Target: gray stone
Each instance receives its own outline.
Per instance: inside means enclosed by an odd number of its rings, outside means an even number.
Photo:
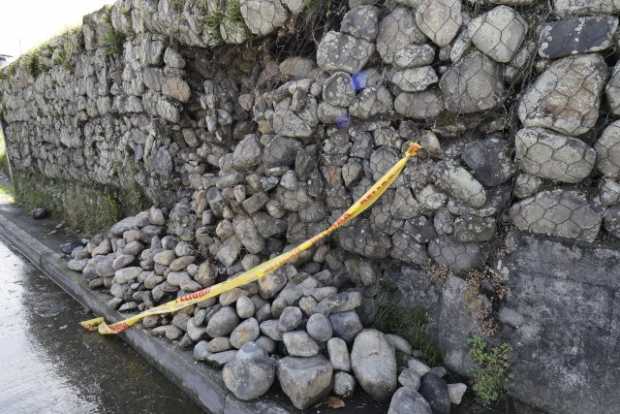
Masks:
[[[608,68],[603,58],[596,54],[590,54],[564,58],[552,63],[546,71],[538,77],[521,99],[518,111],[521,122],[527,127],[541,127],[548,128],[560,133],[574,136],[581,135],[592,129],[598,119],[601,94],[608,76]]]
[[[394,108],[397,113],[406,117],[418,120],[433,119],[440,115],[444,108],[444,103],[439,93],[434,90],[425,91],[416,93],[408,93],[404,92],[399,94],[394,101]]]
[[[254,343],[250,342],[238,351],[234,359],[225,365],[222,374],[225,386],[239,399],[245,401],[253,400],[261,396],[267,392],[275,380],[275,372],[276,364],[274,360],[267,355],[265,351]]]
[[[611,178],[620,178],[620,121],[615,121],[606,128],[594,146],[597,155],[596,162],[597,169],[605,176]]]
[[[356,382],[354,377],[350,374],[345,372],[337,372],[334,376],[334,384],[333,391],[336,396],[343,398],[349,398],[353,396],[355,390],[355,386]]]
[[[429,404],[433,412],[439,414],[450,414],[450,401],[446,382],[441,378],[431,373],[429,373],[422,377],[421,385],[419,391]]]
[[[237,299],[235,306],[237,314],[241,319],[245,319],[249,318],[253,316],[255,312],[255,306],[251,299],[246,296],[242,296]]]
[[[317,54],[317,63],[323,70],[330,71],[336,71],[340,70],[350,73],[357,73],[364,67],[370,58],[374,51],[374,44],[358,38],[342,33],[331,31],[325,34],[318,47]]]
[[[620,356],[614,351],[618,345],[619,333],[613,315],[618,309],[616,292],[620,286],[620,252],[608,247],[575,243],[571,241],[562,242],[522,233],[512,233],[506,241],[507,254],[502,260],[509,270],[507,306],[523,316],[523,324],[507,338],[513,347],[510,379],[506,387],[513,396],[539,407],[545,406],[549,412],[573,414],[589,412],[611,414],[616,413],[620,398],[616,391],[620,383],[616,370],[608,374],[597,375],[599,366],[618,367]],[[567,363],[567,355],[582,362],[578,364]],[[575,383],[579,384],[579,393],[575,393]]]
[[[413,350],[409,342],[404,338],[400,336],[393,334],[385,334],[386,339],[395,350],[409,355],[413,354]]]
[[[239,319],[232,307],[227,306],[220,309],[209,318],[206,330],[207,334],[212,337],[219,337],[228,335],[236,328],[239,323]]]
[[[487,139],[473,142],[466,145],[461,156],[464,162],[473,172],[476,179],[486,186],[497,186],[502,184],[510,179],[514,173],[515,169],[511,160],[510,151],[507,141],[496,137],[492,137]]]
[[[376,87],[366,87],[362,92],[358,94],[354,102],[349,109],[351,116],[352,116],[362,119],[367,119],[376,115],[383,114],[387,114],[393,112],[393,99],[391,94],[388,89],[382,86]]]
[[[356,94],[353,85],[351,76],[344,72],[336,72],[326,80],[323,86],[323,100],[334,106],[347,107],[352,104]]]
[[[278,361],[277,372],[277,376],[283,391],[289,398],[295,407],[302,410],[311,406],[320,401],[328,395],[332,387],[333,368],[323,356],[319,355],[311,358],[306,358],[286,357]]]
[[[401,386],[407,387],[411,389],[416,391],[419,389],[421,382],[421,377],[416,374],[412,369],[406,368],[399,374],[398,381]]]
[[[437,74],[432,66],[422,66],[424,67],[412,68],[394,72],[391,78],[391,82],[398,86],[402,91],[409,92],[420,92],[426,90],[429,86],[438,82]]]
[[[321,313],[327,316],[332,313],[344,312],[353,310],[359,307],[362,302],[362,296],[361,292],[353,291],[349,291],[347,292],[343,292],[331,295],[321,300],[317,305],[314,310],[317,313]]]
[[[614,0],[581,0],[577,1],[573,0],[554,0],[554,12],[560,16],[575,15],[608,14],[620,12],[620,5]]]
[[[311,357],[317,355],[320,349],[318,344],[304,331],[283,332],[282,339],[289,355],[301,357]]]
[[[606,231],[616,238],[620,239],[620,206],[616,206],[608,209],[605,213],[604,218],[604,227]]]
[[[448,392],[449,398],[451,403],[455,405],[460,405],[462,401],[464,395],[467,390],[467,385],[462,383],[458,383],[454,384],[448,384]]]
[[[360,385],[370,396],[379,401],[387,399],[395,391],[397,384],[397,367],[394,349],[387,341],[382,333],[376,330],[371,329],[367,329],[360,332],[356,337],[352,348],[351,357],[351,361],[354,374]]]
[[[512,206],[510,210],[510,216],[515,226],[521,230],[530,232],[593,242],[599,234],[602,218],[602,214],[591,206],[583,194],[575,191],[556,190],[540,192],[536,196],[524,200]]]
[[[607,49],[612,45],[612,41],[618,27],[618,18],[609,16],[599,16],[595,17],[585,17],[562,20],[545,24],[540,35],[538,52],[541,57],[549,59],[555,59],[571,55],[581,54],[601,51]]]
[[[270,140],[265,147],[263,154],[263,162],[267,167],[286,166],[294,165],[297,154],[301,148],[301,144],[296,140],[277,136]]]
[[[468,26],[468,32],[474,45],[484,53],[496,61],[502,63],[509,63],[521,46],[526,35],[528,28],[526,21],[514,9],[504,6],[498,6],[472,20]]]
[[[602,178],[600,182],[599,187],[599,192],[601,204],[605,207],[609,207],[616,204],[620,204],[620,182],[614,181],[606,178]]]
[[[454,235],[457,241],[464,243],[473,242],[483,242],[492,240],[494,238],[496,231],[496,218],[490,217],[464,216],[466,217],[457,217],[454,221]]]
[[[484,187],[466,170],[454,162],[446,161],[441,161],[435,165],[434,173],[437,180],[437,185],[452,196],[460,200],[473,207],[479,208],[485,205],[487,201],[487,196]]]
[[[526,198],[531,196],[536,193],[542,184],[542,179],[538,177],[527,174],[519,174],[515,182],[514,189],[513,193],[515,197],[520,198]]]
[[[363,39],[371,42],[376,39],[378,31],[378,27],[379,9],[371,5],[365,5],[353,8],[342,17],[341,28],[341,32],[349,34],[355,37]]]
[[[439,85],[444,97],[446,108],[451,112],[468,114],[493,109],[503,101],[504,87],[499,66],[485,55],[479,52],[473,52],[448,69],[441,78]]]
[[[265,335],[271,339],[275,341],[282,341],[282,332],[278,329],[279,321],[274,319],[272,320],[267,320],[261,323],[260,326],[261,333]]]
[[[242,244],[236,236],[232,236],[225,241],[217,253],[216,258],[227,267],[231,266],[237,259],[241,251]]]
[[[278,328],[282,333],[291,331],[299,327],[303,319],[303,315],[301,311],[298,307],[294,306],[286,306],[280,315],[278,323]]]
[[[257,254],[263,251],[265,247],[265,242],[258,232],[251,218],[247,217],[242,217],[238,218],[235,218],[233,224],[236,236],[241,242],[247,251],[252,254]]]
[[[417,25],[421,31],[437,45],[443,47],[450,44],[457,34],[463,22],[462,11],[462,5],[460,0],[423,0],[416,10],[415,16]]]
[[[447,267],[455,273],[461,273],[466,272],[472,269],[481,267],[484,262],[484,256],[478,244],[472,243],[461,243],[449,237],[444,236],[431,240],[428,247],[428,252],[431,258],[436,262]]]
[[[527,128],[519,131],[515,137],[516,158],[522,170],[531,175],[567,183],[577,183],[590,175],[597,157],[595,151],[581,140],[557,134],[541,128]]]
[[[356,311],[349,311],[347,312],[335,313],[330,315],[329,317],[334,333],[334,335],[343,339],[347,342],[351,342],[363,328],[363,326]]]
[[[142,272],[142,267],[130,267],[126,268],[117,270],[114,274],[113,283],[123,284],[127,284],[131,282],[135,281]]]
[[[331,365],[337,370],[351,372],[351,363],[349,351],[346,343],[343,339],[339,338],[331,338],[327,343],[327,349]]]
[[[274,31],[275,29],[284,25],[288,18],[288,14],[286,9],[282,4],[280,0],[240,0],[240,11],[245,23],[252,33],[260,36],[264,36]]]
[[[611,112],[615,115],[620,115],[620,65],[618,64],[613,68],[611,77],[607,85],[605,90],[607,99]]]
[[[424,34],[418,29],[412,12],[408,8],[402,7],[397,7],[389,14],[382,19],[379,26],[379,32],[377,38],[377,51],[386,64],[391,64],[394,62],[395,54],[400,50],[414,43],[420,44],[425,42]]]
[[[313,98],[308,98],[302,110],[296,111],[290,109],[277,109],[273,117],[273,129],[277,134],[288,137],[301,138],[306,138],[312,135],[319,122],[317,113],[318,107],[316,100]]]
[[[324,315],[320,313],[316,313],[310,316],[306,324],[306,330],[311,337],[318,342],[321,343],[328,341],[333,335],[333,330],[330,323],[328,318]]]
[[[239,349],[247,343],[255,341],[259,337],[260,333],[259,326],[257,320],[253,318],[249,318],[240,324],[231,332],[230,337],[230,344],[235,348]]]
[[[207,350],[211,353],[217,353],[227,351],[231,349],[230,340],[226,337],[216,337],[209,341],[207,346]]]
[[[232,163],[234,167],[240,170],[244,170],[252,168],[259,164],[262,154],[262,150],[256,135],[252,134],[246,136],[243,140],[238,143],[233,153]]]
[[[416,391],[408,387],[401,387],[394,393],[389,407],[388,414],[433,414],[430,406],[424,398]]]
[[[411,44],[413,45],[408,45],[398,50],[394,54],[393,63],[396,67],[405,69],[406,68],[420,67],[432,64],[435,58],[435,51],[433,47],[429,45],[419,45]]]

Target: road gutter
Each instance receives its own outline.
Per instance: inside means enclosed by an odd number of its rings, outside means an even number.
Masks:
[[[222,381],[220,371],[195,362],[189,352],[182,352],[170,342],[152,336],[138,326],[118,335],[165,376],[180,388],[202,408],[213,414],[286,414],[294,411],[280,402],[267,399],[255,402],[243,402],[236,399],[226,388]],[[0,239],[12,249],[24,257],[35,267],[59,286],[77,301],[98,316],[105,316],[108,321],[115,321],[123,319],[122,314],[106,306],[107,296],[90,289],[81,274],[68,269],[62,256],[34,237],[25,226],[21,226],[9,218],[4,212],[0,210]]]

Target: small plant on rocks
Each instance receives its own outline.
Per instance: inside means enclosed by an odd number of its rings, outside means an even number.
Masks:
[[[504,393],[504,388],[510,364],[510,360],[512,349],[510,345],[503,343],[490,349],[482,337],[476,336],[470,339],[470,354],[474,361],[481,366],[474,373],[474,380],[473,390],[481,401],[485,404],[491,404],[496,402],[501,398]]]

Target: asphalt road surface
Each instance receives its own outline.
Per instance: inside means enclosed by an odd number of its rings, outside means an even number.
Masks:
[[[203,413],[189,398],[118,338],[85,333],[77,323],[92,316],[75,301],[41,273],[0,243],[0,414],[7,414],[99,414],[138,414],[173,413],[194,414]]]

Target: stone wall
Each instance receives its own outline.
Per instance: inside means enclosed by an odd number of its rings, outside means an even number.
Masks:
[[[219,278],[230,276],[322,230],[393,164],[411,141],[421,141],[427,152],[409,163],[401,178],[372,209],[305,258],[304,273],[324,272],[322,283],[364,291],[363,319],[371,322],[387,303],[409,310],[425,308],[431,318],[426,332],[437,342],[448,368],[469,376],[475,366],[469,355],[468,338],[477,334],[495,342],[508,341],[515,350],[509,390],[514,397],[552,413],[616,412],[619,368],[620,170],[620,73],[615,66],[619,9],[608,0],[582,2],[555,0],[552,6],[533,0],[445,0],[351,1],[239,0],[124,0],[84,18],[83,27],[60,37],[1,73],[2,117],[14,172],[122,190],[138,187],[168,215],[166,232],[193,246],[201,260],[213,264]]]

